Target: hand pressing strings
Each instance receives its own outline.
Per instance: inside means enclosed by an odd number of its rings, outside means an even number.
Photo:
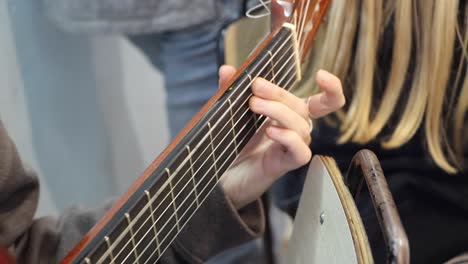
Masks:
[[[322,117],[341,108],[345,102],[340,80],[335,76],[321,69],[317,74],[316,80],[322,92],[312,96],[305,100],[296,96],[284,89],[262,78],[257,78],[252,85],[252,96],[249,101],[249,107],[254,113],[266,116],[270,119],[250,141],[241,152],[238,158],[230,168],[221,178],[221,184],[226,194],[231,200],[237,209],[241,208],[258,198],[264,192],[281,176],[289,171],[305,165],[310,159],[312,154],[309,145],[311,141],[311,119]],[[220,71],[220,85],[226,84],[235,74],[235,69],[230,66],[221,66]]]

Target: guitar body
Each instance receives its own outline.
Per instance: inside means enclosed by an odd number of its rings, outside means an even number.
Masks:
[[[362,224],[351,196],[344,183],[340,174],[336,175],[327,157],[315,156],[310,164],[296,216],[294,222],[293,234],[288,245],[287,263],[295,264],[312,263],[372,263],[372,257]]]
[[[293,232],[288,249],[288,263],[356,263],[363,264],[374,263],[371,249],[356,203],[363,189],[367,189],[373,204],[385,243],[386,251],[386,263],[403,264],[409,263],[410,257],[409,242],[392,196],[389,190],[383,171],[375,154],[368,150],[361,150],[354,156],[349,171],[344,179],[334,160],[330,157],[318,156],[314,157],[309,168],[295,219]]]

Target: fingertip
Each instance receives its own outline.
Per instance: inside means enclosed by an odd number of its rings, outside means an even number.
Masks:
[[[218,73],[220,86],[222,86],[235,74],[236,70],[233,66],[227,65],[222,65],[219,69]]]
[[[316,78],[318,82],[325,83],[331,80],[332,74],[327,71],[323,69],[320,69],[317,73]]]
[[[263,88],[261,87],[266,87],[268,85],[268,81],[261,77],[257,77],[252,84],[252,88],[257,89],[257,90]]]
[[[332,89],[337,89],[337,88],[341,89],[341,82],[339,78],[333,74],[325,70],[322,69],[318,71],[316,76],[316,80],[319,85],[321,89],[325,90]]]
[[[328,103],[328,101],[333,101],[339,107],[344,106],[345,102],[341,80],[336,76],[329,72],[322,69],[317,72],[316,80],[320,87],[325,93],[321,96],[320,101],[324,103]]]
[[[219,69],[219,76],[224,76],[231,77],[235,72],[236,71],[234,67],[229,65],[222,65]]]
[[[235,68],[233,66],[225,64],[221,65],[223,66],[220,66],[219,70],[220,72],[231,71],[235,71]]]

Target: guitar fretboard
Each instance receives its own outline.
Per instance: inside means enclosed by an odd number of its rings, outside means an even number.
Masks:
[[[156,263],[215,187],[220,178],[233,162],[251,138],[265,122],[266,117],[255,114],[248,108],[248,101],[252,94],[250,90],[253,80],[258,77],[262,77],[286,89],[290,89],[300,78],[295,29],[287,23],[274,37],[219,100],[214,105],[162,163],[124,205],[114,218],[94,239],[81,254],[77,263]]]

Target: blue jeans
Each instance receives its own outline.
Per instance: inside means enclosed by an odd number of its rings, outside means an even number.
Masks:
[[[133,36],[129,38],[136,46],[140,48],[153,65],[162,72],[165,80],[166,94],[167,92],[166,102],[169,118],[169,127],[172,136],[175,136],[198,111],[209,98],[217,91],[218,79],[217,71],[218,67],[217,42],[218,31],[216,27],[208,25],[201,27],[197,27],[179,32],[169,32],[165,33]]]
[[[224,18],[219,21],[175,32],[170,32],[159,34],[151,34],[128,37],[136,46],[140,48],[154,66],[164,74],[167,94],[167,106],[171,136],[175,136],[215,92],[218,88],[218,65],[220,53],[218,49],[219,33],[225,23],[229,22],[229,18]],[[217,255],[207,262],[212,264],[225,263],[263,263],[263,253],[260,239],[232,249]]]

